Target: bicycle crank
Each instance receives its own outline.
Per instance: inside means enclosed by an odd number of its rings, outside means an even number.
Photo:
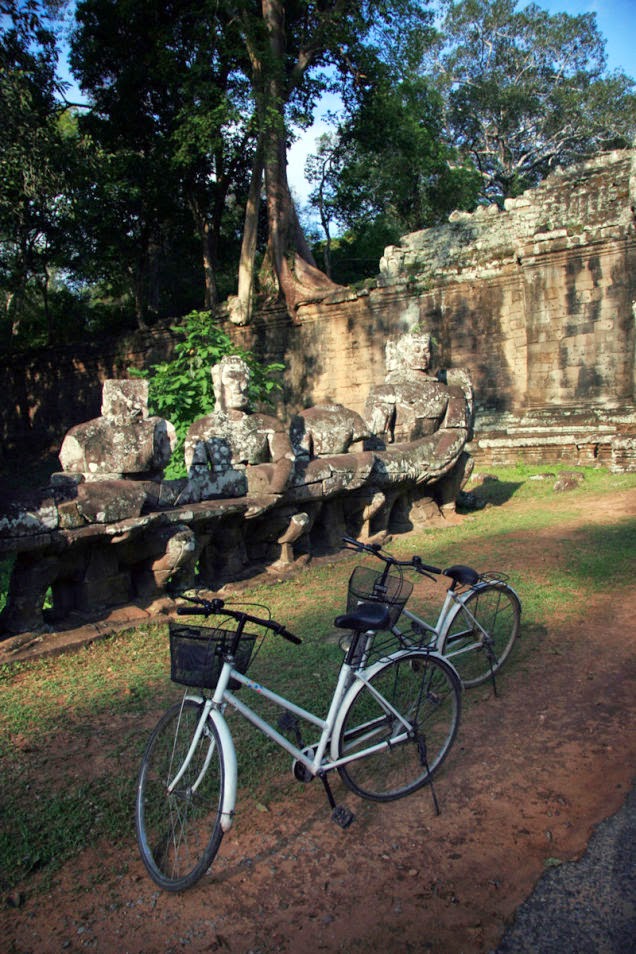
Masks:
[[[295,759],[292,766],[292,771],[296,780],[302,783],[307,784],[311,782],[316,777],[305,764],[298,759]],[[314,750],[309,747],[303,750],[303,754],[309,759],[312,760],[314,756]]]

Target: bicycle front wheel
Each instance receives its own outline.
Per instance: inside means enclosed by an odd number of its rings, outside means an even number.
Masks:
[[[220,740],[215,725],[208,718],[191,757],[187,760],[202,713],[202,704],[188,699],[168,709],[150,736],[143,758],[138,783],[135,818],[138,844],[142,859],[153,880],[162,888],[169,891],[180,891],[192,886],[208,869],[218,850],[223,834],[220,821],[224,787],[224,764]]]
[[[484,682],[497,672],[506,660],[519,633],[521,609],[517,596],[506,584],[492,583],[477,588],[469,594],[453,619],[442,643],[441,652],[455,666],[465,688],[474,687]]]
[[[339,757],[361,756],[339,767],[339,772],[345,784],[359,796],[376,801],[387,801],[404,797],[430,782],[450,750],[458,729],[461,707],[461,686],[453,668],[436,656],[422,650],[409,652],[388,661],[365,682],[359,682],[344,717],[339,737]]]

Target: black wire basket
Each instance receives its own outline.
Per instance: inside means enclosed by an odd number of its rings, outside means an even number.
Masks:
[[[390,613],[390,627],[395,625],[413,589],[413,584],[403,579],[401,574],[389,574],[385,576],[383,572],[364,566],[358,566],[353,572],[349,581],[347,601],[347,612],[351,613],[362,603],[378,603],[386,606]]]
[[[174,622],[170,620],[169,629],[171,664],[171,680],[176,683],[190,687],[212,689],[216,687],[222,668],[225,656],[229,651],[236,634],[230,630]],[[250,663],[257,638],[257,635],[243,633],[235,653],[233,668],[244,675]],[[228,688],[236,691],[242,685],[236,680],[231,678]]]

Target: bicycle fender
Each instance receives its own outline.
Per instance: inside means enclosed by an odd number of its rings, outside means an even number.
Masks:
[[[228,725],[222,714],[216,709],[212,709],[209,716],[217,730],[221,744],[224,768],[224,787],[220,821],[223,832],[228,832],[232,826],[237,794],[237,763],[235,747]]]

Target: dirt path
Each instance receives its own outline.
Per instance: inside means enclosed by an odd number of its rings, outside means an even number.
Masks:
[[[356,822],[344,832],[332,824],[319,782],[302,789],[281,778],[279,799],[270,798],[267,809],[244,801],[209,876],[181,897],[163,894],[147,879],[133,842],[116,850],[103,843],[64,867],[49,892],[29,895],[23,907],[1,912],[0,927],[6,951],[50,952],[91,950],[151,954],[215,951],[304,954],[309,951],[371,951],[476,954],[494,949],[518,905],[527,897],[546,866],[581,856],[595,825],[618,809],[630,789],[634,766],[634,637],[636,633],[636,596],[625,589],[620,603],[610,593],[591,597],[581,592],[585,612],[576,623],[555,621],[547,632],[526,624],[513,669],[501,682],[500,698],[485,688],[467,693],[459,739],[436,786],[443,814],[436,818],[428,789],[400,802],[382,806],[358,801],[337,785],[339,797],[356,812]],[[548,568],[562,560],[564,542],[575,539],[580,523],[608,524],[636,514],[636,490],[614,497],[609,515],[606,498],[586,502],[584,514],[559,529],[509,537],[508,544],[520,567]],[[68,762],[83,756],[66,752]]]

